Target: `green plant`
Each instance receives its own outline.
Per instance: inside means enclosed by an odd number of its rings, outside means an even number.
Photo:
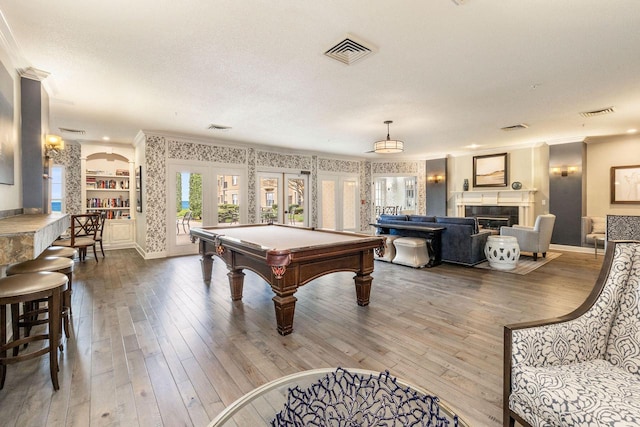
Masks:
[[[189,181],[189,206],[192,213],[193,218],[200,219],[202,218],[202,175],[197,173],[191,173]]]
[[[218,223],[230,223],[237,222],[239,218],[239,206],[232,204],[218,204]]]

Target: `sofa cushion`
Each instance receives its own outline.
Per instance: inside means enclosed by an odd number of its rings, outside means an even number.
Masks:
[[[512,381],[513,389],[509,401],[510,408],[519,414],[524,415],[525,420],[535,426],[561,425],[584,426],[609,425],[623,426],[640,425],[640,378],[601,359],[591,361],[570,365],[557,365],[542,367],[535,367],[519,364],[514,367]]]
[[[472,233],[477,234],[479,229],[477,219],[474,217],[436,217],[436,222],[443,224],[450,224],[467,225],[471,226],[473,230]]]
[[[606,221],[604,217],[591,217],[592,227],[591,233],[604,234],[605,234],[606,225]]]
[[[406,215],[398,215],[382,214],[378,219],[378,223],[393,221],[408,221],[408,216]]]
[[[416,222],[426,222],[435,223],[436,221],[434,216],[413,215],[412,215],[409,216],[409,221]]]

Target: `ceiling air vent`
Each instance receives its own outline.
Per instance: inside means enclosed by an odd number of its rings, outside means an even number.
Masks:
[[[211,124],[206,128],[210,130],[215,130],[222,131],[231,129],[231,127],[230,126],[226,126],[214,124]]]
[[[374,53],[374,48],[366,45],[364,42],[357,40],[352,36],[348,36],[346,38],[327,50],[324,55],[330,58],[334,59],[347,65],[351,65],[365,58]]]
[[[68,128],[60,127],[59,126],[59,130],[64,133],[71,133],[76,134],[83,135],[86,133],[85,130]]]
[[[590,117],[613,113],[615,111],[614,107],[609,107],[607,108],[585,112],[581,112],[580,115],[584,117]]]
[[[529,126],[523,123],[519,123],[521,124],[518,124],[510,126],[502,127],[501,130],[506,131],[512,131],[517,130],[529,128],[527,127]]]

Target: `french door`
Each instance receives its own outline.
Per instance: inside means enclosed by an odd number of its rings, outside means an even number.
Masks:
[[[211,179],[208,179],[210,173],[208,167],[183,164],[169,164],[168,168],[167,217],[167,249],[168,255],[175,255],[192,254],[198,252],[198,246],[191,243],[189,232],[191,227],[196,227],[212,224],[210,199],[203,196],[211,191]]]
[[[328,176],[319,176],[319,227],[329,229],[340,231],[359,231],[359,209],[358,198],[359,190],[357,177],[349,176]]]
[[[167,253],[171,256],[197,253],[199,247],[191,242],[189,232],[191,227],[210,226],[230,226],[246,222],[246,208],[245,201],[246,187],[244,178],[246,174],[243,170],[209,165],[182,163],[170,163],[168,167],[167,216]]]
[[[308,215],[308,175],[292,173],[270,172],[258,172],[258,178],[257,217],[259,222],[274,222],[296,226],[308,226],[309,222]]]

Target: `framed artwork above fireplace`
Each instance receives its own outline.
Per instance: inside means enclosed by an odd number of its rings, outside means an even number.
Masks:
[[[506,187],[508,182],[507,153],[501,153],[499,154],[476,156],[473,157],[473,187]]]

